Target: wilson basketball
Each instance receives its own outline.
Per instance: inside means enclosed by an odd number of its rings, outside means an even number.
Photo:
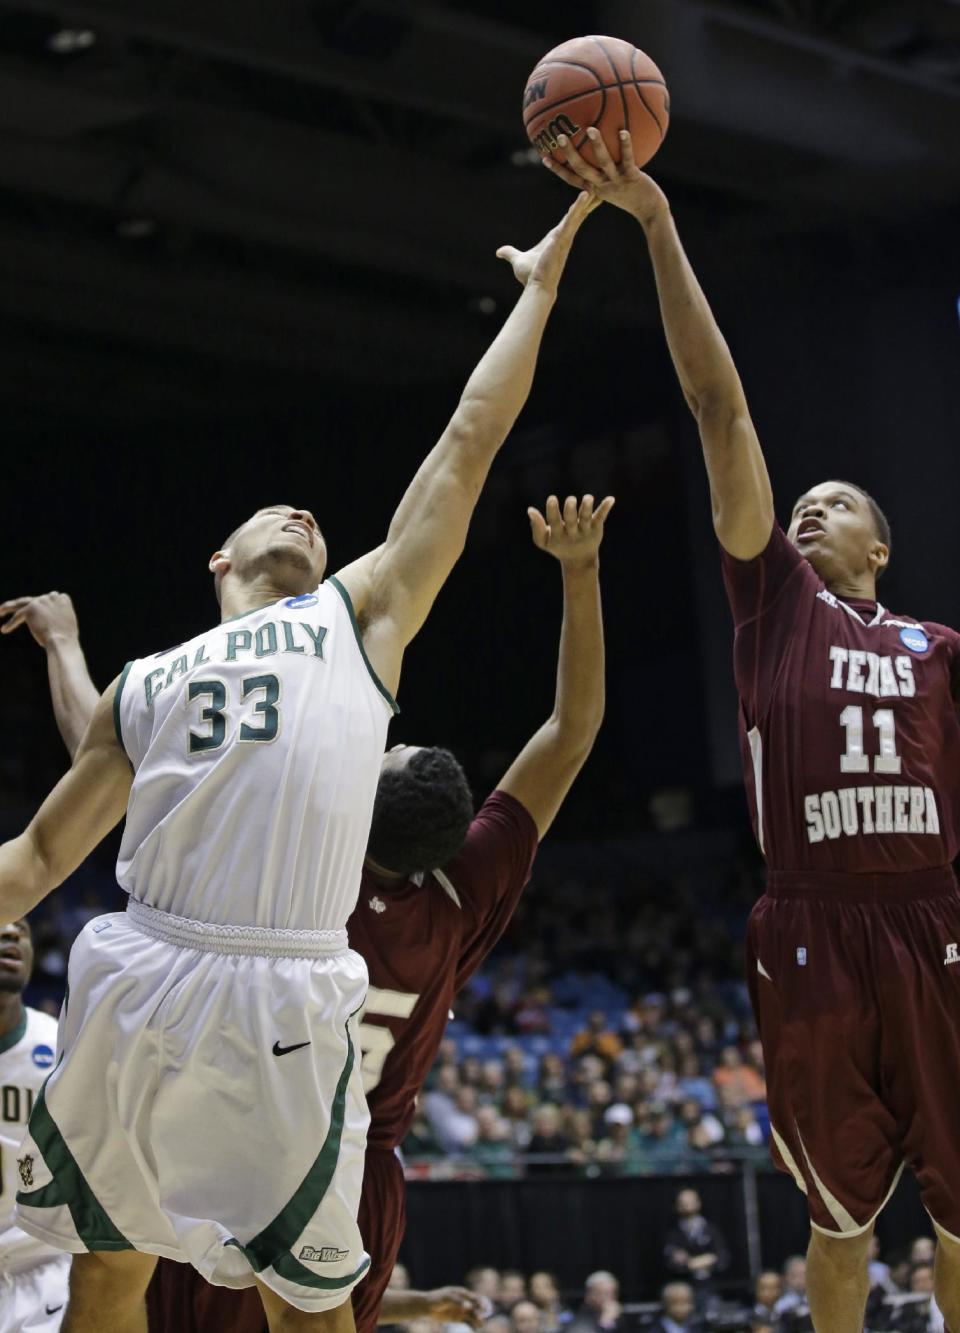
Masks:
[[[557,149],[557,136],[565,133],[587,162],[597,165],[586,131],[592,125],[599,130],[614,162],[620,159],[619,130],[629,129],[636,165],[647,163],[660,147],[669,125],[669,95],[662,73],[651,58],[625,40],[604,36],[586,36],[570,40],[549,51],[538,63],[528,79],[523,98],[523,120],[529,140],[543,156],[552,155],[557,162],[564,161]]]

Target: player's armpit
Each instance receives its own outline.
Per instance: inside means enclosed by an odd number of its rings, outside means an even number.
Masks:
[[[70,874],[124,815],[132,781],[132,771],[128,760],[116,738],[113,715],[114,680],[99,702],[71,769],[54,788],[22,835],[0,846],[0,915],[13,920],[26,914]]]
[[[571,787],[592,751],[595,734],[572,741],[557,718],[550,718],[534,735],[520,753],[497,785],[497,789],[510,795],[524,807],[535,823],[540,840],[545,836]]]
[[[363,617],[367,609],[378,564],[384,550],[385,542],[337,571],[335,577],[348,593],[357,618]]]
[[[775,519],[772,489],[758,438],[742,393],[737,393],[731,402],[730,396],[706,397],[697,403],[696,415],[710,487],[714,527],[721,546],[736,559],[751,560],[761,553],[768,544]]]

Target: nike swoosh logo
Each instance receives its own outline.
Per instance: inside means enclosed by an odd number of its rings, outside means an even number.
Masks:
[[[55,1307],[46,1306],[45,1308],[47,1316],[51,1316],[64,1308],[64,1303]]]
[[[272,1049],[273,1056],[281,1056],[309,1045],[310,1040],[304,1042],[284,1047],[281,1047],[279,1041],[275,1042]]]

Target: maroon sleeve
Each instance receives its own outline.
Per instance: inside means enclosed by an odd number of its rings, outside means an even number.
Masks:
[[[796,630],[798,605],[801,599],[814,597],[823,585],[813,568],[788,539],[779,525],[775,523],[767,547],[753,560],[738,560],[721,547],[723,579],[733,614],[735,629],[734,661],[736,682],[747,721],[751,726],[762,712],[781,661],[783,650]]]
[[[523,805],[505,792],[495,791],[484,803],[471,824],[465,846],[445,871],[457,892],[465,915],[455,989],[460,990],[499,939],[515,910],[522,891],[529,879],[539,840],[536,825]]]

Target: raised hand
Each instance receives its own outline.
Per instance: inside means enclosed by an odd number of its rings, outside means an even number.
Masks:
[[[619,136],[621,159],[619,164],[615,164],[599,131],[591,126],[586,132],[599,165],[595,168],[583,158],[566,135],[560,135],[557,140],[567,165],[563,166],[548,156],[543,159],[546,166],[556,175],[579,190],[589,189],[599,200],[613,204],[636,216],[645,225],[661,211],[669,211],[668,199],[658,185],[635,165],[629,131],[621,131]]]
[[[585,495],[578,507],[576,497],[566,497],[562,510],[557,496],[550,496],[546,502],[545,515],[532,506],[528,511],[534,544],[540,549],[548,552],[565,565],[594,563],[603,537],[605,521],[615,502],[613,497],[606,497],[595,510],[593,495]]]
[[[55,639],[79,639],[79,633],[76,615],[69,595],[53,591],[40,596],[14,598],[0,604],[0,619],[9,617],[0,629],[0,634],[9,634],[22,625],[26,625],[37,643],[46,648]]]
[[[555,294],[574,238],[585,219],[601,202],[588,191],[582,191],[559,223],[531,250],[521,251],[509,245],[501,246],[496,253],[497,257],[505,260],[511,264],[515,276],[522,285],[538,284]]]

